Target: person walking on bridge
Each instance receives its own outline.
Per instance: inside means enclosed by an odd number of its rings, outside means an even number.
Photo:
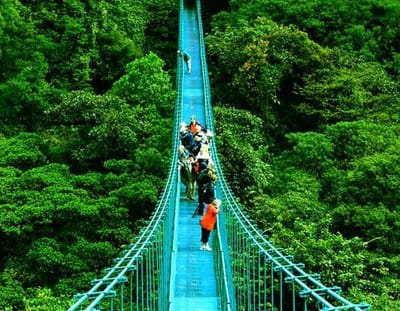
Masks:
[[[217,220],[217,215],[219,212],[219,208],[221,204],[221,200],[217,199],[213,199],[212,203],[208,204],[207,209],[204,215],[200,221],[201,229],[201,245],[200,250],[212,251],[208,243],[210,234],[214,227]]]
[[[191,57],[189,53],[187,51],[183,50],[177,50],[178,56],[181,56],[185,62],[187,67],[187,73],[190,74],[191,72]]]

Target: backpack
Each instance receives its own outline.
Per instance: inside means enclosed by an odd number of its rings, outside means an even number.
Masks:
[[[202,187],[204,185],[205,185],[212,180],[212,174],[214,174],[214,173],[213,169],[209,168],[208,168],[201,170],[197,176],[197,179],[196,179],[199,186],[200,187]]]
[[[209,181],[205,186],[203,192],[203,201],[208,204],[212,203],[212,202],[215,198],[215,185],[213,181]]]
[[[181,140],[182,144],[185,148],[190,150],[194,144],[193,135],[190,131],[185,132],[187,133],[181,134]]]

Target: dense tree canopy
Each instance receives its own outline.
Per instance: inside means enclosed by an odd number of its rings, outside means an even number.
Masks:
[[[172,136],[170,128],[175,95],[169,70],[176,54],[172,51],[163,59],[161,53],[165,53],[176,42],[177,6],[175,1],[98,1],[5,1],[0,4],[0,136],[0,310],[65,310],[71,303],[72,295],[83,290],[120,251],[122,245],[130,243],[141,226],[142,218],[148,218],[157,202],[168,169]],[[165,38],[157,42],[155,35],[162,32]]]
[[[400,162],[399,119],[400,30],[399,26],[400,4],[394,0],[327,1],[323,0],[232,0],[204,4],[207,53],[213,94],[217,143],[226,176],[240,201],[259,226],[280,246],[284,247],[310,270],[321,274],[325,284],[340,285],[349,299],[368,301],[376,311],[400,310],[399,264],[400,260]],[[99,1],[79,0],[57,1],[24,1],[2,0],[0,7],[0,310],[66,310],[73,294],[83,290],[134,236],[155,205],[168,169],[171,143],[171,121],[175,92],[172,85],[176,54],[178,2],[171,0]]]
[[[394,310],[400,308],[399,283],[399,217],[400,213],[399,136],[399,105],[398,58],[400,29],[393,16],[399,15],[400,7],[397,1],[295,1],[263,0],[231,1],[229,11],[217,13],[212,19],[210,33],[206,38],[214,97],[217,141],[228,179],[244,206],[262,228],[278,244],[285,247],[311,270],[320,273],[327,284],[340,284],[348,295],[356,300],[365,300],[372,304],[374,310]]]

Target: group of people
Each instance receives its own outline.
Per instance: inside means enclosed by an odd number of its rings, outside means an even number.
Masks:
[[[183,121],[180,125],[180,134],[181,144],[179,148],[179,164],[181,180],[186,185],[186,195],[189,200],[195,200],[195,189],[197,184],[198,204],[193,216],[198,215],[202,216],[200,221],[201,229],[201,245],[200,250],[211,251],[208,241],[211,232],[214,228],[221,201],[216,198],[215,193],[215,184],[217,180],[217,176],[215,173],[215,167],[210,155],[210,144],[213,134],[208,130],[197,120],[196,116],[192,116],[188,125]]]

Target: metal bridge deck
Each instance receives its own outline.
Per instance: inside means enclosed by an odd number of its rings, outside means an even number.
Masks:
[[[192,311],[219,310],[219,299],[217,295],[217,291],[214,270],[213,252],[200,251],[200,229],[199,222],[200,216],[192,216],[196,208],[196,201],[190,201],[186,199],[184,186],[181,187],[181,197],[178,215],[178,226],[176,230],[178,231],[176,264],[175,271],[175,290],[173,302],[174,304],[172,310],[190,310]],[[213,234],[211,234],[210,241],[212,243]]]
[[[176,255],[173,300],[172,298],[171,310],[178,311],[188,310],[193,311],[207,311],[220,310],[220,306],[214,269],[213,252],[200,251],[200,242],[201,230],[199,224],[200,216],[192,217],[197,205],[197,196],[195,201],[189,201],[186,197],[185,190],[185,186],[182,185],[176,230]],[[182,121],[189,122],[192,115],[196,115],[199,121],[204,124],[203,88],[200,64],[200,50],[195,8],[185,7],[183,18],[184,23],[183,42],[183,48],[191,55],[192,61],[192,73],[184,75],[183,85],[184,89],[183,94],[183,104]],[[213,233],[211,233],[209,244],[212,246]]]

